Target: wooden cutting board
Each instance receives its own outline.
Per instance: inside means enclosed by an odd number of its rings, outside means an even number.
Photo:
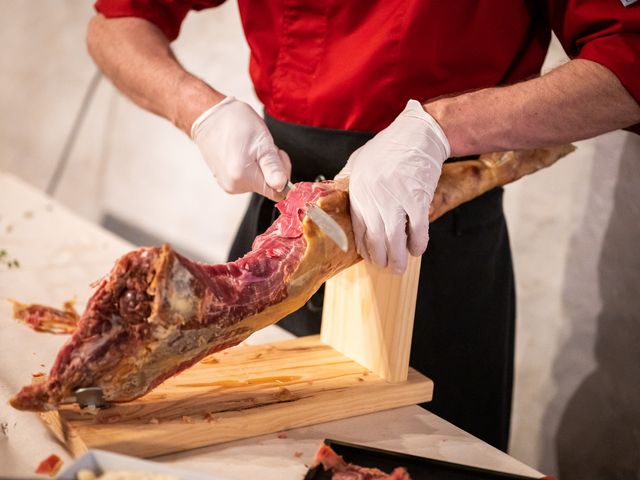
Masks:
[[[150,457],[303,426],[429,401],[433,391],[433,382],[410,368],[406,382],[390,383],[320,341],[319,336],[309,336],[272,344],[235,347],[206,358],[198,364],[167,381],[150,393],[138,400],[99,411],[98,415],[85,412],[74,405],[66,405],[59,410],[42,414],[43,419],[57,437],[66,444],[75,456],[91,448],[99,448],[141,457]]]

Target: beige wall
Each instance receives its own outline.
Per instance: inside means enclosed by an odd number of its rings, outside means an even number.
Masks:
[[[215,261],[226,260],[228,245],[246,204],[247,196],[229,196],[219,188],[190,140],[168,122],[143,111],[124,98],[103,77],[81,129],[56,197],[86,217],[99,221],[105,216],[115,218],[149,234],[158,241],[168,241],[197,256]],[[3,1],[4,14],[0,19],[0,40],[3,46],[0,82],[3,115],[0,124],[0,168],[14,172],[42,189],[46,187],[70,130],[84,94],[96,69],[86,51],[84,40],[86,23],[93,11],[90,2],[76,0],[42,1],[38,10],[18,0]],[[180,39],[174,44],[177,55],[188,68],[226,93],[233,94],[260,109],[247,74],[248,50],[241,29],[235,3],[228,2],[223,7],[190,15]]]
[[[581,464],[602,478],[638,478],[628,473],[640,469],[640,381],[640,256],[637,250],[640,238],[640,137],[618,132],[580,143],[578,151],[553,167],[508,188],[506,198],[518,285],[517,369],[511,451],[514,456],[551,474],[560,466],[563,480],[593,478],[579,470]],[[103,80],[100,84],[69,161],[69,166],[56,197],[82,215],[96,221],[116,217],[159,240],[168,241],[191,253],[215,262],[223,260],[247,197],[229,197],[218,188],[189,140],[166,122],[134,107]],[[31,2],[4,0],[0,24],[0,41],[4,48],[0,60],[0,169],[13,172],[42,189],[47,184],[87,85],[95,70],[84,48],[84,26],[91,13],[89,2],[76,0],[41,1],[36,9]],[[190,68],[225,92],[257,105],[246,73],[247,53],[234,2],[228,2],[220,9],[190,15],[176,47],[179,58]],[[549,65],[562,61],[562,53],[555,47]],[[620,473],[607,477],[607,467]],[[12,201],[0,195],[0,204]]]

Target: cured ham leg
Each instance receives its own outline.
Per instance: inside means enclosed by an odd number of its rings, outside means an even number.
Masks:
[[[91,298],[75,332],[59,353],[46,382],[25,387],[11,399],[11,404],[18,409],[40,411],[54,408],[80,387],[100,387],[107,402],[122,402],[138,398],[167,378],[192,365],[207,355],[238,344],[255,331],[274,323],[302,306],[325,280],[358,260],[354,247],[345,254],[304,217],[308,206],[315,203],[332,215],[348,235],[349,243],[353,244],[347,192],[336,189],[333,182],[298,184],[278,206],[282,214],[271,227],[254,241],[253,250],[238,261],[220,265],[206,265],[184,258],[166,245],[158,248],[140,248],[121,257]]]
[[[213,353],[238,344],[255,331],[274,323],[301,307],[327,279],[360,260],[355,250],[348,205],[348,193],[334,182],[299,183],[277,207],[282,214],[267,231],[255,239],[252,251],[237,261],[219,265],[210,265],[194,262],[178,254],[168,246],[137,249],[121,257],[108,275],[98,285],[72,336],[60,351],[46,381],[26,386],[11,399],[11,404],[17,409],[39,411],[53,409],[81,387],[100,387],[107,402],[126,402],[142,396],[163,381]],[[445,165],[430,215],[432,220],[454,207],[487,191],[552,163],[572,149],[565,147],[539,151],[535,155],[509,152],[495,161],[484,155],[480,160]],[[331,215],[343,228],[349,240],[349,250],[344,253],[305,216],[308,206],[315,203]]]

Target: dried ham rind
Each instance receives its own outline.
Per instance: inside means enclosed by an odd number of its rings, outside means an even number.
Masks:
[[[448,211],[483,194],[494,188],[511,183],[523,177],[548,167],[575,150],[573,145],[567,144],[531,150],[512,151],[484,154],[477,160],[462,161],[445,164],[430,207],[429,220],[434,221]]]

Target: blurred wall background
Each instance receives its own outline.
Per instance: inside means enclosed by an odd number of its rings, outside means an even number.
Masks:
[[[518,288],[517,364],[511,454],[546,473],[560,473],[562,480],[596,478],[636,478],[640,469],[640,259],[640,136],[616,132],[578,143],[578,151],[551,168],[508,187],[505,203],[510,225]],[[185,253],[214,262],[223,261],[248,197],[227,195],[217,186],[189,139],[167,122],[135,107],[104,79],[99,82],[55,197],[84,217],[100,223],[138,243],[170,242]],[[0,57],[0,170],[14,174],[44,190],[48,185],[83,98],[96,71],[86,51],[84,40],[85,26],[93,11],[89,1],[61,0],[34,3],[4,0],[0,28],[3,53]],[[248,53],[234,1],[219,8],[189,15],[174,49],[185,66],[220,89],[260,108],[247,75]],[[552,48],[545,69],[567,60],[556,42]],[[0,195],[0,205],[11,200]]]

